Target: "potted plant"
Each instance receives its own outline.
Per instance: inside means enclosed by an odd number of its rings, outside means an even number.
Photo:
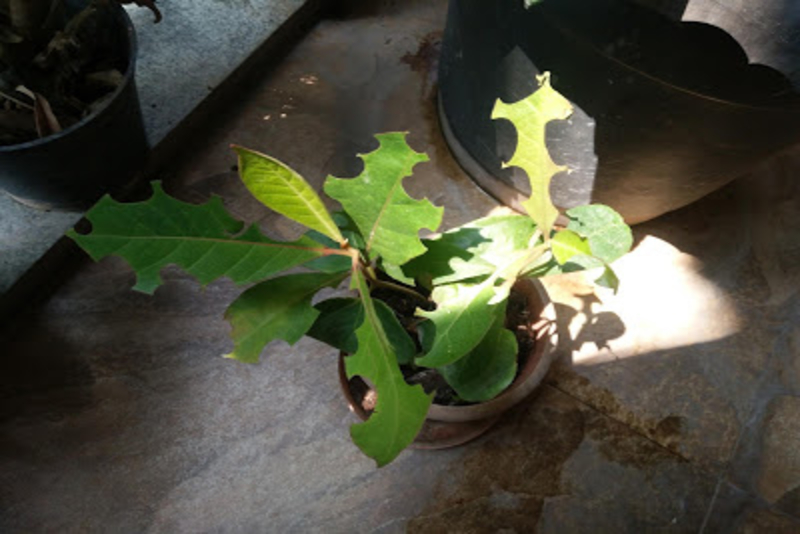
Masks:
[[[133,27],[120,3],[134,3],[151,8],[158,22],[160,15],[152,0],[0,0],[0,152],[0,187],[16,199],[37,207],[67,209],[88,207],[113,185],[120,185],[141,165],[147,150],[134,80],[136,45]]]
[[[310,229],[296,241],[279,241],[263,235],[256,226],[245,227],[226,213],[218,196],[203,205],[190,205],[171,198],[155,183],[153,197],[143,203],[121,204],[106,196],[86,215],[92,226],[90,234],[68,233],[95,261],[112,254],[123,257],[138,274],[135,289],[152,293],[160,283],[159,271],[167,264],[178,264],[204,284],[226,275],[238,284],[256,283],[232,302],[225,315],[231,324],[234,349],[227,357],[255,363],[268,343],[279,338],[291,344],[308,334],[350,354],[342,359],[346,378],[361,376],[378,392],[370,419],[351,428],[352,440],[381,467],[393,459],[420,434],[435,395],[419,384],[419,372],[438,375],[433,385],[447,383],[453,403],[484,402],[509,406],[522,397],[503,393],[518,373],[517,338],[504,328],[514,313],[507,311],[515,285],[543,307],[546,303],[541,284],[526,292],[523,280],[552,273],[596,267],[602,271],[598,283],[616,288],[617,280],[609,264],[630,249],[631,231],[611,208],[599,205],[578,207],[566,212],[567,227],[555,228],[558,213],[548,195],[550,178],[562,168],[553,163],[542,140],[546,123],[569,116],[571,104],[552,89],[545,74],[537,91],[513,105],[497,101],[493,117],[510,121],[524,139],[509,162],[526,170],[533,193],[525,204],[526,215],[489,216],[440,234],[420,238],[421,229],[438,230],[444,209],[408,196],[402,183],[426,157],[409,147],[402,132],[377,135],[378,149],[362,157],[364,171],[354,179],[327,178],[323,191],[341,204],[343,211],[332,215],[305,180],[286,165],[266,155],[236,146],[241,176],[250,193],[268,207]],[[313,302],[321,288],[338,288],[348,279],[351,296]],[[543,375],[534,360],[521,374]],[[301,265],[307,271],[285,273]]]

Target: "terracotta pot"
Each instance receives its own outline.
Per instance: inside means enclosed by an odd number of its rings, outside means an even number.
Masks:
[[[465,406],[448,406],[432,404],[423,427],[411,447],[419,449],[438,449],[458,446],[482,435],[509,409],[530,395],[541,382],[554,359],[557,342],[555,309],[540,281],[533,279],[525,279],[517,282],[511,291],[525,295],[530,322],[528,326],[535,334],[535,343],[530,353],[519,359],[525,362],[513,383],[502,393],[491,401]],[[345,354],[341,353],[339,360],[339,377],[342,390],[352,410],[363,420],[368,419],[370,412],[365,408],[363,399],[372,397],[374,403],[374,391],[359,377],[348,380],[345,368]]]

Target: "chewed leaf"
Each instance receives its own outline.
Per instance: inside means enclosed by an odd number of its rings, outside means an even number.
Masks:
[[[269,208],[311,229],[319,232],[340,243],[344,241],[342,234],[314,189],[295,171],[281,162],[269,156],[234,145],[233,149],[238,154],[240,175],[244,184],[257,200]]]
[[[464,401],[481,402],[492,399],[507,388],[514,379],[517,368],[518,345],[514,334],[504,327],[505,319],[505,305],[502,313],[498,313],[490,330],[477,346],[464,357],[451,364],[438,369],[447,382]]]
[[[93,224],[90,234],[80,234],[73,230],[66,234],[97,261],[107,256],[116,255],[125,259],[137,273],[137,285],[133,288],[151,294],[161,283],[160,270],[171,263],[180,266],[205,285],[225,275],[238,284],[254,282],[326,254],[326,248],[305,236],[294,242],[281,242],[266,238],[254,225],[238,236],[243,224],[230,216],[225,210],[220,199],[216,196],[204,205],[193,205],[179,201],[167,195],[158,183],[153,182],[153,197],[146,201],[134,203],[120,203],[105,195],[85,216]]]
[[[633,242],[632,233],[620,214],[608,206],[597,204],[574,207],[565,213],[569,219],[568,229],[588,239],[592,254],[606,263],[611,263],[625,254],[630,250]]]
[[[411,175],[413,167],[420,162],[427,161],[427,155],[416,152],[407,145],[404,133],[387,133],[376,136],[380,144],[378,149],[368,154],[360,156],[364,162],[364,170],[358,177],[347,179],[328,177],[324,189],[329,196],[339,201],[347,213],[355,222],[366,243],[367,250],[375,252],[391,264],[401,265],[426,251],[419,237],[420,229],[436,230],[441,222],[443,209],[436,207],[427,200],[417,200],[410,197],[402,187],[402,180]]]
[[[552,160],[545,144],[545,131],[547,123],[553,120],[565,119],[572,113],[572,107],[569,101],[551,87],[548,72],[539,77],[540,88],[524,99],[512,104],[507,104],[497,99],[492,115],[492,119],[508,119],[517,129],[517,146],[513,156],[504,166],[515,166],[524,170],[528,177],[531,189],[531,196],[521,204],[547,238],[559,213],[551,201],[549,188],[552,177],[567,168],[555,164]]]
[[[353,281],[360,294],[364,309],[364,321],[357,331],[358,351],[344,360],[348,377],[361,376],[373,384],[377,393],[377,403],[374,411],[366,422],[351,426],[350,433],[355,444],[367,455],[374,459],[379,467],[386,465],[413,441],[421,428],[433,397],[424,393],[421,385],[411,386],[406,383],[397,363],[397,357],[381,321],[362,273],[357,271],[353,277]]]
[[[260,354],[268,343],[276,339],[281,339],[290,344],[297,342],[311,327],[320,312],[311,305],[312,297],[322,288],[335,286],[342,282],[346,275],[339,273],[306,273],[285,276],[271,279],[256,285],[244,292],[229,307],[225,315],[232,327],[232,336],[235,346],[234,352],[225,356],[247,363],[257,363]]]

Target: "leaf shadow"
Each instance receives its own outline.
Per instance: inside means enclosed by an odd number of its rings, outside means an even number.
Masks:
[[[554,303],[557,319],[558,338],[557,353],[562,356],[571,355],[578,351],[587,343],[594,344],[597,350],[608,349],[610,341],[622,337],[626,331],[625,325],[621,318],[614,312],[606,311],[595,312],[593,307],[602,303],[594,293],[579,295],[580,305],[578,309],[562,303]],[[569,328],[579,317],[582,318],[582,326],[574,335]]]
[[[445,233],[433,238],[423,239],[423,242],[428,249],[426,253],[408,262],[403,268],[404,273],[412,279],[422,275],[428,275],[435,279],[450,276],[463,271],[464,267],[477,255],[477,250],[482,244],[491,242],[491,238],[484,236],[480,228],[462,228],[455,231]],[[481,272],[476,275],[486,274]]]

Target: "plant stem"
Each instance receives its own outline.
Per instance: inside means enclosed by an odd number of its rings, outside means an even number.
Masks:
[[[409,295],[424,303],[429,303],[428,299],[413,289],[392,282],[380,280],[374,277],[370,277],[370,281],[374,289],[375,287],[381,287]]]

